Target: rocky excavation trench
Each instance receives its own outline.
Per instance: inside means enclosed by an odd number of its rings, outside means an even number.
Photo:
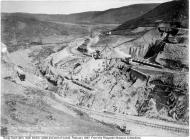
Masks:
[[[104,59],[96,59],[82,55],[77,51],[77,55],[71,53],[70,50],[77,47],[72,45],[79,44],[74,42],[62,49],[56,49],[54,50],[50,47],[43,47],[37,51],[34,49],[27,54],[34,66],[33,68],[26,68],[26,65],[20,66],[16,65],[9,60],[8,54],[3,54],[2,66],[6,69],[1,71],[4,78],[15,83],[37,88],[41,88],[47,91],[52,91],[61,98],[74,105],[96,111],[136,116],[143,116],[149,118],[162,120],[185,125],[189,124],[189,119],[188,112],[189,108],[188,99],[188,78],[187,74],[188,68],[186,57],[187,46],[184,42],[174,43],[163,42],[159,32],[155,29],[149,31],[142,37],[125,43],[117,48],[134,58],[162,66],[164,69],[147,66],[141,63],[136,63],[130,64],[125,58],[112,58],[114,48],[105,48],[101,55]],[[173,71],[171,73],[165,71],[167,70]],[[184,32],[181,36],[185,34]]]
[[[180,123],[188,124],[188,86],[186,73],[182,73],[188,71],[188,66],[184,63],[186,59],[184,53],[186,53],[187,45],[178,51],[174,49],[185,44],[184,42],[174,43],[163,42],[163,39],[157,29],[153,29],[148,32],[142,37],[131,42],[121,45],[119,49],[135,58],[141,58],[153,63],[161,65],[166,69],[172,70],[177,69],[176,73],[159,72],[156,72],[149,67],[145,67],[145,71],[138,70],[134,68],[121,59],[112,58],[108,60],[104,59],[95,59],[86,57],[82,58],[62,58],[55,64],[51,64],[56,55],[49,57],[40,65],[40,69],[46,78],[54,82],[56,86],[56,92],[76,105],[87,107],[94,110],[111,112],[132,115],[143,116]],[[176,38],[182,36],[177,34]],[[145,66],[139,65],[140,68]],[[169,57],[169,60],[165,59]]]

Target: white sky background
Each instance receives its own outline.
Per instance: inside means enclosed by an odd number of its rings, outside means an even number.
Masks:
[[[90,11],[101,11],[106,10],[111,8],[115,8],[129,5],[133,4],[142,3],[161,3],[166,2],[171,0],[58,0],[60,1],[52,0],[43,0],[37,1],[31,0],[19,1],[11,0],[13,1],[3,0],[5,1],[1,1],[1,12],[7,12],[11,13],[16,12],[35,13],[55,14],[67,14],[83,12]]]

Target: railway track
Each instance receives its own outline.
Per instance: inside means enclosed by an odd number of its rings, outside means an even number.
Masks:
[[[107,114],[103,113],[105,112],[100,112],[96,111],[81,107],[76,106],[68,103],[69,105],[70,106],[81,111],[86,113],[90,116],[92,115],[96,115],[100,116],[104,118],[106,117],[107,118],[113,119],[115,122],[116,120],[121,121],[128,122],[147,127],[157,128],[158,129],[162,129],[166,131],[171,131],[177,133],[183,133],[185,135],[189,135],[189,127],[185,125],[173,124],[174,123],[165,122],[160,120],[156,120],[156,122],[152,119],[144,118],[136,116],[125,115],[119,114],[112,114],[114,115]]]

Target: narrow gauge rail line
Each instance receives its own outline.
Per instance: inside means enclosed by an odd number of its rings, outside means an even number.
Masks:
[[[116,120],[122,121],[129,122],[139,125],[161,129],[168,131],[176,132],[178,133],[182,133],[188,135],[189,133],[189,127],[187,126],[176,124],[168,123],[159,120],[158,119],[156,123],[155,120],[148,119],[146,118],[142,118],[144,119],[143,121],[141,117],[135,116],[126,115],[118,114],[112,114],[114,115],[108,114],[103,113],[105,112],[100,112],[89,109],[82,107],[77,106],[69,103],[68,102],[64,102],[65,105],[69,106],[84,112],[90,115],[93,114],[103,117],[110,118]],[[71,81],[72,80],[67,77],[65,77],[66,79]],[[78,82],[77,85],[81,85],[82,84],[78,84]]]
[[[160,123],[155,123],[155,120],[145,119],[147,120],[142,121],[142,118],[141,117],[125,115],[120,114],[110,115],[100,112],[84,108],[75,106],[76,105],[72,105],[68,103],[69,105],[70,106],[76,108],[74,109],[78,109],[88,114],[93,114],[108,118],[110,118],[116,120],[124,121],[133,123],[138,125],[142,125],[147,127],[151,127],[161,129],[165,129],[163,130],[170,131],[179,133],[183,133],[188,135],[189,134],[189,130],[188,126],[183,126],[183,125],[167,123],[167,126],[162,120],[162,123],[158,124]]]
[[[188,125],[184,125],[168,123],[158,120],[155,124],[155,120],[152,120],[147,118],[143,118],[144,120],[143,122],[141,117],[136,116],[124,115],[120,114],[116,114],[110,115],[112,114],[106,114],[102,112],[98,111],[96,111],[82,107],[77,106],[62,100],[60,100],[58,99],[59,102],[67,106],[72,108],[77,109],[86,113],[90,115],[93,114],[108,118],[110,118],[116,120],[124,121],[133,123],[139,125],[141,125],[147,127],[151,127],[165,130],[167,131],[176,132],[180,134],[184,134],[188,136],[189,134],[189,127]],[[44,89],[39,88],[39,90],[45,91],[44,90]],[[53,92],[48,92],[51,93]]]

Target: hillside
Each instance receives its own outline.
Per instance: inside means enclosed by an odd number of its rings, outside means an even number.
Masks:
[[[159,4],[134,4],[136,5],[131,5],[118,8],[109,9],[104,11],[93,11],[78,13],[71,14],[65,15],[57,15],[39,14],[16,13],[23,16],[31,16],[39,20],[44,21],[56,21],[60,22],[79,23],[99,23],[116,24],[120,24],[127,20],[128,20],[139,17],[140,16],[151,10],[157,6]],[[5,14],[3,15],[9,15],[7,14],[3,13]]]
[[[113,30],[116,31],[129,29],[133,29],[139,27],[148,27],[155,26],[157,23],[157,21],[162,21],[166,22],[175,21],[180,22],[182,27],[187,27],[188,25],[188,1],[186,0],[179,0],[175,1],[167,2],[162,4],[145,14],[135,19],[130,20],[125,22],[115,29]]]
[[[3,14],[2,17],[1,21],[2,25],[1,24],[2,32],[2,42],[3,42],[8,46],[8,50],[11,51],[15,50],[17,46],[18,47],[24,46],[27,44],[37,44],[39,45],[43,43],[43,39],[44,39],[51,36],[51,37],[56,36],[58,39],[58,36],[82,35],[88,33],[88,30],[83,27],[76,25],[68,25],[58,24],[50,22],[45,21],[41,21],[33,17],[32,15],[28,14],[22,14],[14,13],[12,14]]]
[[[61,36],[67,36],[72,37],[76,35],[78,36],[85,35],[90,31],[87,27],[78,24],[79,23],[87,23],[91,24],[100,23],[104,23],[112,24],[121,23],[129,19],[135,18],[154,8],[158,4],[138,4],[136,5],[132,5],[119,8],[111,9],[104,11],[93,11],[67,15],[50,15],[40,14],[18,13],[1,13],[2,18],[1,20],[2,26],[1,24],[2,32],[2,40],[8,47],[8,51],[14,51],[21,47],[19,45],[26,47],[26,44],[43,44],[45,39],[51,36],[57,39]],[[62,24],[64,23],[77,23],[77,24]]]
[[[127,21],[133,19],[142,15],[151,10],[160,4],[134,4],[136,5],[132,5],[119,8],[111,9],[104,11],[99,14],[98,14],[94,17],[93,22],[98,23],[119,23],[117,24],[125,22],[127,19]]]
[[[59,14],[55,15],[47,14],[33,14],[31,15],[37,19],[44,21],[52,21],[59,22],[74,23],[91,23],[92,20],[94,16],[100,13],[100,11],[92,11],[88,12],[85,12],[73,14],[66,15],[62,14],[63,15]]]
[[[132,19],[140,16],[156,7],[159,4],[134,4],[136,5],[132,5],[118,8],[109,9],[105,11],[93,12],[87,12],[75,14],[66,15],[65,17],[62,17],[62,20],[67,22],[84,23],[99,23],[116,24],[123,23],[124,21]]]

